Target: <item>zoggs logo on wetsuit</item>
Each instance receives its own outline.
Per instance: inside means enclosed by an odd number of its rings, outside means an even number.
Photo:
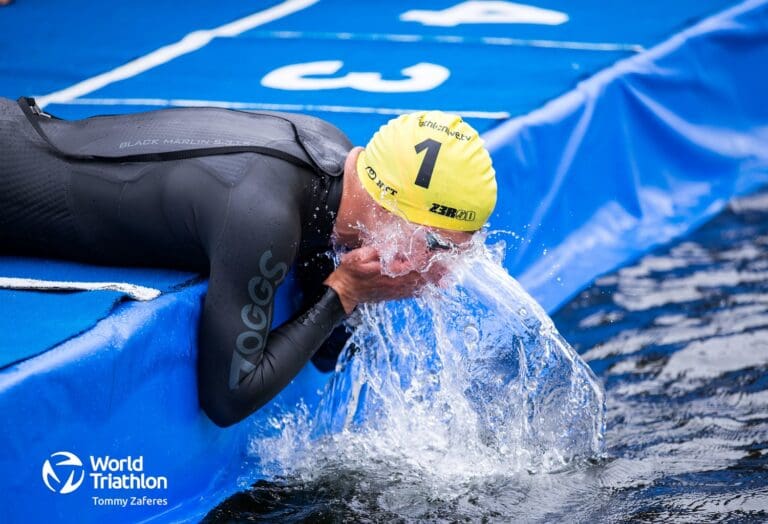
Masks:
[[[264,348],[268,330],[272,321],[272,304],[276,288],[285,278],[288,272],[288,266],[283,262],[278,262],[270,267],[273,256],[272,250],[263,253],[259,261],[260,274],[252,278],[248,284],[248,292],[251,302],[245,305],[241,311],[241,320],[247,329],[238,335],[236,342],[236,349],[233,353],[230,368],[229,389],[233,390],[239,387],[241,380],[256,368],[255,364],[246,359],[253,355],[258,355]]]
[[[57,451],[45,460],[42,467],[42,481],[51,492],[66,495],[72,493],[82,486],[90,486],[93,490],[111,492],[129,490],[168,490],[168,477],[149,475],[144,472],[144,456],[135,457],[129,456],[120,459],[107,456],[89,456],[88,464],[84,464],[78,456],[68,451]],[[108,498],[93,496],[93,505],[168,505],[167,499],[132,496],[119,498]]]

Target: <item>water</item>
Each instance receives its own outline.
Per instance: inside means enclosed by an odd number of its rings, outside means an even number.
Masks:
[[[349,447],[349,439],[365,443],[365,455],[356,462],[365,465],[382,457],[398,459],[436,482],[520,471],[549,470],[561,467],[573,457],[591,457],[600,451],[603,427],[603,393],[592,372],[557,333],[547,314],[483,251],[477,256],[467,256],[454,266],[453,275],[458,282],[443,289],[431,288],[422,297],[399,304],[368,305],[361,310],[351,345],[360,348],[351,359],[349,353],[341,357],[341,368],[311,421],[310,438],[333,433],[331,455]],[[301,468],[311,472],[317,466],[311,463]],[[269,450],[258,450],[258,456],[269,456]],[[296,442],[287,442],[289,449],[294,450]],[[307,446],[315,455],[316,445]],[[400,450],[396,458],[390,450]]]
[[[556,323],[602,379],[606,387],[607,403],[606,449],[610,459],[602,470],[611,473],[609,485],[599,488],[613,490],[609,515],[629,520],[695,522],[768,522],[768,190],[733,203],[729,209],[685,240],[651,254],[624,269],[603,278],[555,315]]]
[[[267,444],[278,444],[266,456],[270,478],[233,497],[211,512],[209,519],[273,521],[452,522],[458,521],[591,522],[768,522],[768,192],[742,200],[687,239],[653,253],[595,283],[553,317],[561,333],[581,353],[605,387],[605,434],[600,448],[600,432],[599,388],[546,321],[526,325],[526,314],[539,318],[534,305],[516,316],[511,336],[498,326],[493,313],[505,310],[474,282],[464,280],[465,292],[452,295],[472,313],[464,321],[436,328],[453,349],[437,352],[442,389],[449,380],[448,403],[420,378],[418,365],[404,366],[416,372],[418,387],[395,388],[415,395],[395,395],[390,403],[377,399],[377,391],[390,393],[395,385],[384,381],[355,395],[328,395],[321,411],[280,422],[285,432],[276,442],[254,442],[254,453]],[[530,344],[529,333],[551,350],[545,368],[558,370],[550,382],[516,351],[517,364],[496,360],[492,351],[477,350],[474,344],[510,348],[515,340]],[[383,367],[380,354],[366,355],[363,348],[349,360],[336,388]],[[491,383],[490,396],[476,395],[466,387],[466,402],[456,402],[463,386],[472,385],[472,378],[497,373],[512,380]],[[519,379],[527,373],[539,388],[556,382],[561,385],[557,402],[545,401],[553,393],[540,389],[527,392]],[[391,424],[381,431],[366,434],[365,417]],[[439,318],[456,320],[457,310],[444,306],[438,312]],[[581,414],[562,400],[581,397]],[[334,419],[331,398],[347,409]],[[314,439],[323,428],[338,431],[333,437]],[[375,336],[384,326],[370,321],[367,333]],[[557,438],[573,423],[574,438]],[[420,340],[419,324],[404,332]],[[524,403],[539,405],[532,419]],[[579,397],[577,384],[585,386],[588,393]],[[428,354],[423,369],[436,361]],[[502,392],[515,402],[504,404]],[[476,309],[484,302],[491,312]]]

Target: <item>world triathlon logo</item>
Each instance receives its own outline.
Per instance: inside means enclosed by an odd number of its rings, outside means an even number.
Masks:
[[[50,458],[45,460],[42,469],[42,477],[45,484],[52,492],[63,494],[67,494],[71,493],[80,487],[84,479],[85,473],[82,461],[77,456],[70,452],[66,451],[60,451],[51,454]],[[61,482],[63,478],[67,478],[65,482]],[[55,457],[64,457],[59,459]]]

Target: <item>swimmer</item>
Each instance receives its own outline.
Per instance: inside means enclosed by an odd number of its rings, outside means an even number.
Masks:
[[[331,369],[348,335],[342,322],[359,304],[414,296],[427,282],[436,282],[445,271],[434,255],[461,248],[489,217],[496,203],[496,182],[491,160],[477,132],[457,116],[433,110],[403,115],[380,127],[365,148],[353,146],[340,130],[320,119],[297,114],[235,111],[215,108],[182,108],[68,121],[49,116],[26,97],[14,102],[0,97],[0,254],[62,258],[94,264],[166,267],[200,272],[210,278],[198,329],[197,379],[200,406],[214,423],[224,428],[244,419],[280,392],[310,359],[321,369]],[[304,298],[294,318],[271,330],[275,292],[292,270]],[[347,250],[336,267],[328,254],[333,245]],[[393,256],[384,261],[382,246]]]

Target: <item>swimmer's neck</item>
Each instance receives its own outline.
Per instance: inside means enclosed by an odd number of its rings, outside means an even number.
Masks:
[[[339,208],[334,224],[333,233],[334,242],[338,245],[353,249],[361,246],[362,240],[361,236],[362,230],[372,221],[373,208],[377,205],[363,187],[358,178],[356,167],[358,157],[363,148],[355,147],[349,152],[345,161],[342,192]]]

